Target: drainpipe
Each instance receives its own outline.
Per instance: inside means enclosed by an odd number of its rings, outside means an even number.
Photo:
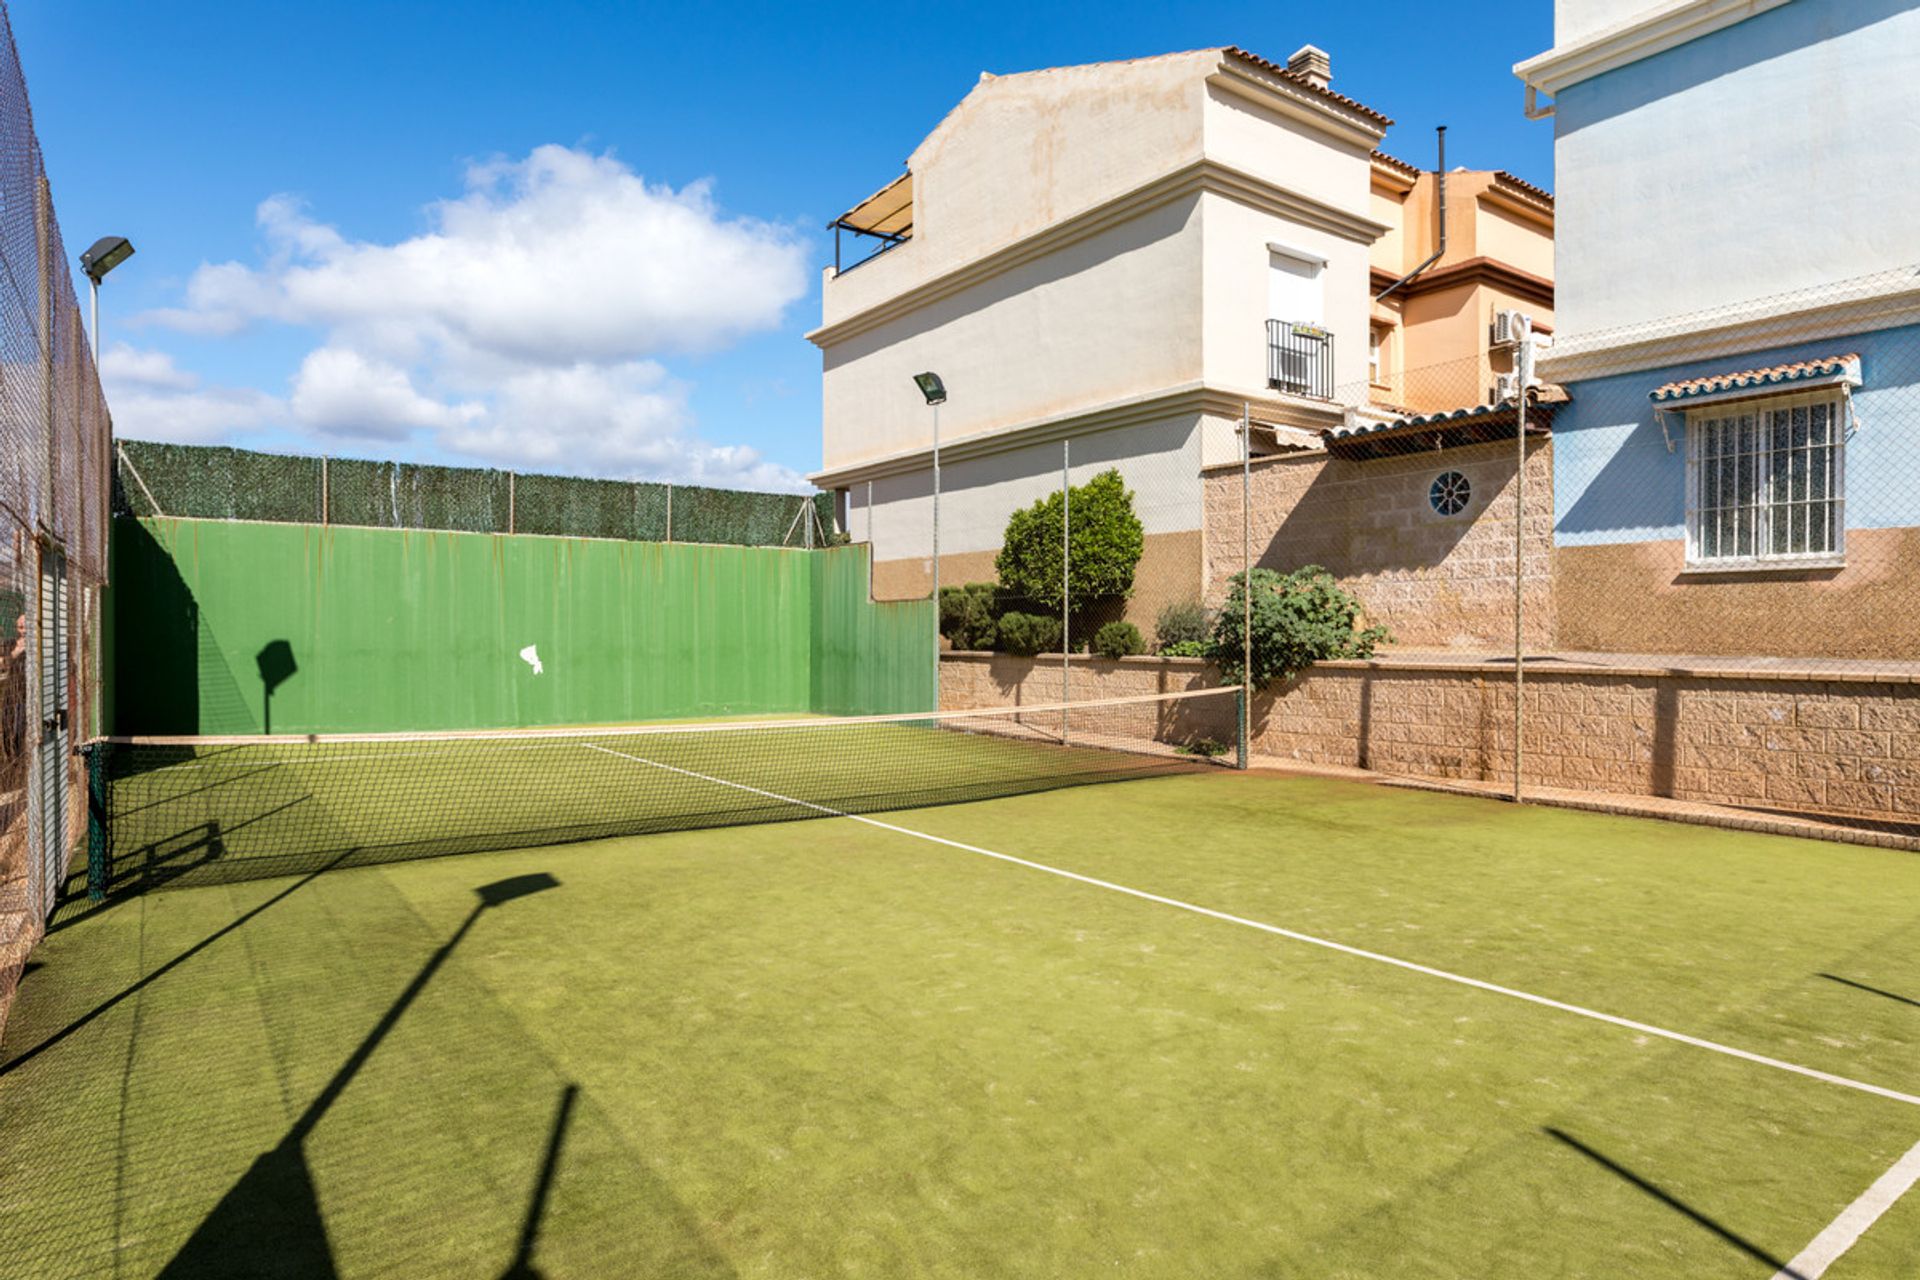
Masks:
[[[1442,257],[1447,250],[1447,226],[1445,140],[1446,126],[1437,127],[1436,199],[1438,207],[1438,246],[1432,254],[1408,273],[1388,286],[1375,296],[1375,301],[1382,300],[1412,281]]]

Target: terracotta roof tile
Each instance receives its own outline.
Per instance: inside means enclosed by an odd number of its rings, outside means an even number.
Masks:
[[[1724,392],[1750,390],[1756,391],[1817,379],[1847,378],[1856,386],[1860,380],[1859,355],[1850,353],[1821,359],[1783,364],[1769,367],[1666,383],[1650,392],[1650,398],[1656,402],[1668,402]]]
[[[1300,87],[1347,108],[1385,128],[1393,123],[1391,118],[1351,98],[1326,88],[1315,85],[1292,71],[1284,64],[1276,63],[1236,46],[1229,46],[1223,51],[1227,54],[1274,73]]]
[[[1507,171],[1495,170],[1496,179],[1513,186],[1550,204],[1556,199],[1551,191],[1522,179]]]
[[[1412,176],[1418,176],[1424,171],[1418,166],[1393,156],[1378,149],[1374,149],[1371,154],[1373,159],[1382,163],[1388,167],[1393,168]]]

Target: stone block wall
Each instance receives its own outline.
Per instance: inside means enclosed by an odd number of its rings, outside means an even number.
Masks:
[[[1426,649],[1511,644],[1513,632],[1515,518],[1517,510],[1515,444],[1503,441],[1366,460],[1343,459],[1316,452],[1255,459],[1249,477],[1255,564],[1285,572],[1313,563],[1325,567],[1362,601],[1370,621],[1388,625],[1398,646]],[[1527,644],[1534,649],[1555,644],[1552,558],[1553,502],[1550,441],[1529,442],[1523,534],[1523,572]],[[1207,601],[1217,606],[1243,560],[1242,471],[1236,464],[1204,471]],[[1451,470],[1467,477],[1472,497],[1458,516],[1440,517],[1428,502],[1435,478]]]
[[[1920,825],[1920,677],[1773,671],[1763,677],[1686,667],[1600,667],[1557,661],[1527,671],[1523,708],[1525,776],[1528,785]],[[1320,663],[1288,688],[1256,697],[1251,724],[1254,754],[1424,778],[1494,781],[1511,777],[1514,744],[1512,667],[1468,662],[1385,661]],[[1059,701],[1059,658],[955,653],[942,664],[942,705],[957,708]],[[1073,699],[1153,693],[1217,684],[1214,669],[1198,660],[1138,658],[1113,661],[1075,657],[1071,670]]]

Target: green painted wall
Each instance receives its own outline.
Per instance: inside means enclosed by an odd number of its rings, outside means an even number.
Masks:
[[[931,660],[916,683],[906,652],[929,654],[933,632],[931,604],[876,605],[866,600],[866,549],[803,550],[148,518],[116,520],[112,545],[113,731],[121,734],[364,731],[590,723],[816,710],[852,712],[922,708],[931,704]],[[535,645],[544,669],[539,675],[518,654]]]
[[[824,714],[868,714],[931,709],[935,704],[933,647],[934,615],[931,600],[883,603],[871,601],[868,547],[856,546],[813,552],[811,709]]]

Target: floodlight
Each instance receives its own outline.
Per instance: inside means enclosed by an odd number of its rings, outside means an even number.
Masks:
[[[947,397],[943,382],[938,374],[931,372],[924,372],[914,375],[914,381],[929,405],[937,405],[943,403]]]
[[[135,250],[130,241],[123,237],[107,236],[99,239],[81,255],[80,262],[84,273],[97,285],[112,270],[134,254]]]

